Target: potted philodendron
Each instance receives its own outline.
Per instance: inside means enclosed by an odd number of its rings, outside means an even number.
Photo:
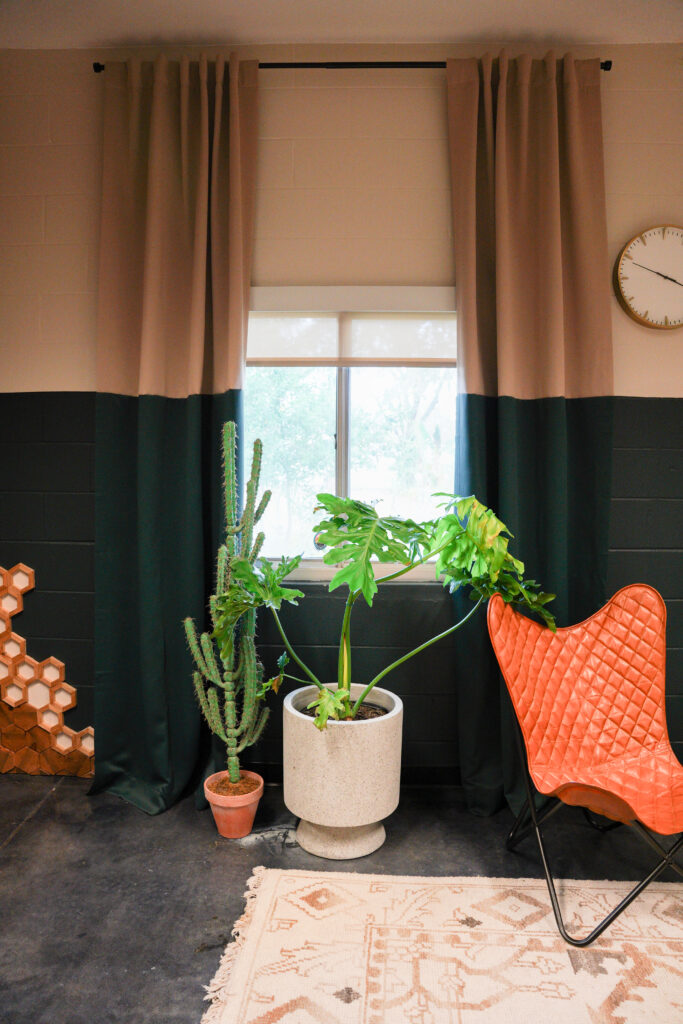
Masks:
[[[239,755],[244,749],[257,741],[264,729],[269,713],[263,702],[269,689],[278,689],[279,679],[264,681],[262,667],[257,657],[255,643],[256,607],[248,604],[240,608],[228,629],[225,611],[221,610],[220,643],[215,644],[215,632],[199,634],[192,618],[187,618],[184,623],[187,639],[196,667],[193,676],[194,687],[201,710],[211,730],[226,745],[227,769],[213,774],[205,780],[204,790],[220,834],[228,838],[239,838],[247,835],[251,830],[264,783],[261,775],[240,768]],[[271,491],[266,491],[257,505],[257,500],[262,452],[261,442],[257,440],[254,445],[250,477],[242,515],[237,514],[236,451],[236,427],[230,420],[223,427],[222,449],[224,468],[225,540],[218,549],[215,593],[208,600],[214,631],[218,621],[218,606],[222,596],[235,590],[234,576],[237,566],[254,564],[264,541],[262,531],[253,539],[254,529],[270,501]],[[285,596],[294,601],[300,592],[292,591]]]
[[[344,584],[348,589],[340,636],[337,679],[328,683],[320,681],[291,646],[278,613],[284,600],[295,603],[302,594],[283,585],[284,580],[301,559],[282,559],[278,565],[263,559],[236,558],[229,584],[215,601],[215,635],[220,642],[231,635],[239,616],[262,606],[270,609],[286,650],[278,661],[279,675],[265,685],[278,685],[283,677],[307,684],[289,694],[284,703],[284,797],[287,807],[301,819],[296,835],[300,845],[311,853],[336,860],[366,855],[379,847],[386,837],[382,820],[396,808],[399,796],[402,711],[401,698],[377,685],[390,672],[426,648],[459,629],[493,593],[500,593],[505,601],[523,605],[554,630],[554,618],[545,605],[555,596],[541,592],[536,581],[524,581],[524,565],[507,550],[511,535],[503,523],[474,497],[443,496],[442,513],[434,520],[421,523],[396,517],[381,517],[374,507],[349,498],[318,494],[318,508],[327,515],[314,529],[318,546],[328,548],[323,561],[340,567],[328,585],[331,591]],[[452,592],[464,586],[471,588],[474,606],[463,618],[444,631],[418,644],[366,682],[352,682],[351,615],[360,596],[371,606],[380,586],[403,576],[429,559],[435,559],[435,576]],[[401,569],[375,577],[376,563],[399,562]],[[295,663],[309,682],[286,671],[290,661]]]

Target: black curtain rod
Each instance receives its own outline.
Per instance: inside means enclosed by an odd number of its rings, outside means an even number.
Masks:
[[[446,61],[349,61],[347,62],[259,62],[259,69],[352,69],[373,68],[377,69],[386,68],[446,68]],[[105,71],[105,65],[99,62],[93,62],[93,69],[96,74]],[[605,60],[600,63],[601,70],[610,71],[612,67],[612,60]]]

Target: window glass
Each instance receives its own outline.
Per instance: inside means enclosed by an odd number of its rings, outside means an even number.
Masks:
[[[454,368],[393,367],[354,367],[350,368],[349,421],[349,494],[355,498],[377,504],[379,514],[409,516],[421,521],[436,515],[438,499],[430,497],[435,492],[452,492],[454,484],[456,373]]]
[[[313,545],[312,527],[320,518],[313,512],[318,491],[335,492],[336,367],[275,367],[251,366],[247,368],[245,387],[245,432],[244,467],[248,473],[254,437],[260,437],[264,447],[260,489],[272,488],[273,496],[257,530],[263,529],[266,535],[266,543],[262,553],[270,557],[303,553],[306,557],[321,557]]]

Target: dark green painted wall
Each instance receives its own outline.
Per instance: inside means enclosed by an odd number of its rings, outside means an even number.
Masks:
[[[78,687],[78,706],[67,715],[67,724],[77,729],[93,722],[94,463],[95,395],[78,393],[1,394],[0,563],[7,567],[22,561],[36,569],[37,587],[25,597],[25,609],[16,620],[17,631],[27,638],[29,654],[39,659],[52,655],[66,662],[68,681]],[[679,758],[683,759],[683,407],[681,400],[615,398],[615,450],[609,573],[610,593],[629,582],[644,581],[656,586],[666,599],[668,612],[668,720]],[[454,735],[455,715],[449,645],[467,640],[464,632],[412,660],[389,677],[387,682],[405,701],[405,778],[445,782],[457,770],[458,758]],[[354,638],[359,676],[368,677],[416,643],[451,624],[449,600],[439,587],[416,584],[386,588],[372,613],[359,603],[354,613]],[[331,678],[336,664],[335,644],[343,607],[342,595],[328,595],[325,586],[310,584],[301,607],[285,612],[293,643],[300,643],[316,672]],[[280,723],[277,709],[265,738],[253,754],[252,762],[265,765],[269,779],[277,778],[280,768]],[[282,647],[267,619],[261,631],[262,657],[269,670]]]

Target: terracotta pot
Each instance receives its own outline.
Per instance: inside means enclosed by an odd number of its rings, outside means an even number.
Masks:
[[[262,777],[255,772],[240,770],[240,777],[258,780],[259,784],[257,788],[249,793],[235,796],[218,794],[209,788],[210,783],[228,777],[229,771],[225,770],[208,776],[204,783],[204,792],[207,800],[210,804],[216,826],[220,835],[226,838],[241,838],[247,836],[251,831],[258,805],[263,792],[264,782]]]
[[[312,686],[295,690],[285,698],[283,707],[284,801],[289,810],[301,819],[296,835],[299,845],[308,852],[329,859],[350,859],[367,855],[381,846],[385,839],[383,820],[394,811],[399,800],[403,706],[399,696],[375,686],[367,701],[386,709],[386,714],[377,718],[347,722],[329,720],[326,730],[320,732],[302,711],[318,692]],[[351,688],[352,699],[356,699],[364,688],[355,683]]]

